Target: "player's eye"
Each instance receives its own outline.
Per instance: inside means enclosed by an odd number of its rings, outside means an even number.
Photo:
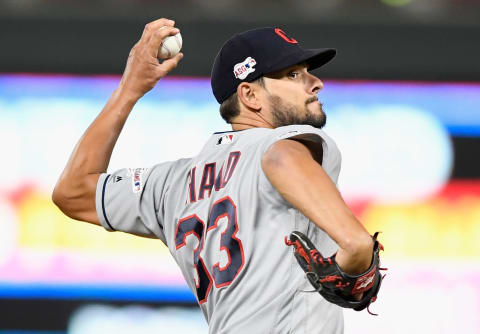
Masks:
[[[295,71],[291,71],[286,75],[290,78],[293,78],[294,79],[298,77],[299,76],[299,72]]]

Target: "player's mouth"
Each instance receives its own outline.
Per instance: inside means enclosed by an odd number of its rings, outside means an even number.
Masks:
[[[308,99],[307,99],[305,103],[305,105],[308,109],[310,104],[314,103],[318,104],[318,108],[320,112],[321,113],[323,114],[323,105],[318,99],[318,97],[313,97]],[[312,107],[315,109],[317,109],[316,107]]]

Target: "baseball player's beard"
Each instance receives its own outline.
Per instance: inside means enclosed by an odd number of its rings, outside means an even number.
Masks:
[[[317,102],[317,99],[313,98],[306,101],[305,103],[303,112],[299,110],[296,106],[283,100],[280,96],[274,95],[270,95],[269,98],[272,109],[273,125],[275,127],[298,124],[301,125],[310,125],[319,129],[325,126],[326,122],[326,114],[323,112],[322,105],[318,100],[319,108],[318,113],[314,113],[308,108],[308,104]]]

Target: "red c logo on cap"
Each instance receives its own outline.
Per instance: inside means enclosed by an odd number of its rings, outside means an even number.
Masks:
[[[281,29],[277,28],[275,28],[275,33],[278,35],[287,42],[293,44],[298,44],[297,40],[296,40],[293,38],[288,37],[285,32]]]

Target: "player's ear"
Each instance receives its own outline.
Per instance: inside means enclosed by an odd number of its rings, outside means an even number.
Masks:
[[[261,106],[260,93],[259,86],[252,83],[246,82],[242,82],[237,88],[237,95],[240,103],[241,103],[250,110],[259,111],[261,110]]]

